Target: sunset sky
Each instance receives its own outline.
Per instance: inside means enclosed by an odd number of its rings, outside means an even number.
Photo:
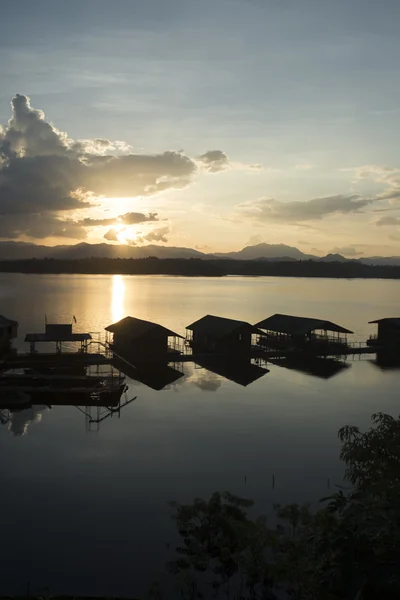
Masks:
[[[62,2],[51,0],[0,2],[3,9],[0,24],[0,239],[50,244],[106,241],[141,245],[152,243],[191,247],[209,252],[236,250],[254,243],[284,243],[318,255],[337,251],[347,256],[400,255],[400,160],[399,156],[400,72],[399,0],[201,0],[86,0]]]

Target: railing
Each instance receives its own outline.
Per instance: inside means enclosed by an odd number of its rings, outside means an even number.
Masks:
[[[269,332],[261,336],[260,336],[257,343],[260,345],[266,345],[268,341],[277,342],[283,344],[291,344],[299,346],[303,346],[315,344],[318,345],[326,344],[333,345],[347,345],[348,343],[346,338],[333,336],[313,335],[310,337],[306,337],[298,339],[287,334],[282,334],[271,332]]]

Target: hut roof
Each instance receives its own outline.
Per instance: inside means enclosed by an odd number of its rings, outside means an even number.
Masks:
[[[2,315],[0,315],[0,327],[15,326],[19,325],[18,324],[18,322],[14,320],[11,320],[7,318]]]
[[[247,330],[252,333],[263,333],[254,326],[247,322],[231,319],[211,315],[207,315],[187,326],[186,329],[211,335],[215,338],[222,338],[240,329]]]
[[[25,338],[25,342],[71,342],[86,341],[92,339],[92,336],[88,333],[72,333],[68,335],[63,333],[58,334],[55,332],[53,333],[28,333]]]
[[[128,316],[117,322],[105,328],[108,331],[112,333],[123,333],[130,336],[132,339],[136,339],[146,335],[156,330],[164,332],[168,337],[177,337],[182,338],[182,336],[156,323]]]
[[[383,319],[379,319],[372,321],[368,322],[371,324],[378,324],[384,322],[388,324],[388,325],[392,325],[395,328],[400,328],[400,318],[381,318]]]
[[[276,314],[256,324],[255,326],[265,330],[294,335],[304,335],[316,330],[325,330],[343,333],[354,333],[330,321],[311,318],[300,317],[280,314]]]

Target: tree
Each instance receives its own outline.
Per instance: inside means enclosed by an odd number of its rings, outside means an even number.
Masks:
[[[209,501],[198,499],[189,505],[172,504],[173,511],[182,543],[177,549],[179,557],[169,565],[171,572],[190,581],[190,598],[220,597],[222,593],[234,599],[270,599],[289,597],[299,600],[368,600],[379,597],[387,599],[400,598],[400,420],[379,412],[372,416],[373,426],[365,434],[355,427],[346,426],[338,432],[342,443],[341,458],[346,462],[346,477],[354,487],[347,495],[341,490],[335,495],[322,499],[323,508],[313,512],[308,506],[289,505],[275,508],[279,526],[269,527],[266,517],[251,520],[247,512],[254,502],[233,496],[227,492],[214,494]]]

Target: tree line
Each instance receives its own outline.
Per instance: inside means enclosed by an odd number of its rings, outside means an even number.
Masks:
[[[186,259],[161,259],[154,257],[139,259],[103,258],[68,259],[52,259],[6,260],[0,261],[0,272],[36,274],[107,274],[152,275],[205,276],[218,277],[230,275],[245,276],[313,277],[320,278],[369,278],[396,279],[400,278],[400,266],[368,265],[356,262],[317,262],[312,260],[302,261],[287,261],[273,262],[258,260],[251,261],[226,259],[215,259],[207,260],[194,258]]]

